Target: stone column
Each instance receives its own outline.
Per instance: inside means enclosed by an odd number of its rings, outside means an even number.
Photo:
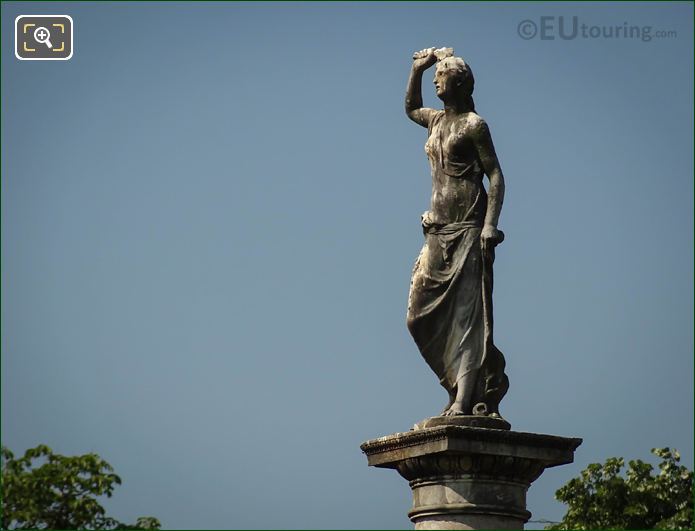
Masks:
[[[404,433],[398,433],[365,442],[361,446],[370,466],[394,469],[408,481],[413,492],[413,505],[408,514],[417,529],[521,529],[532,515],[526,508],[526,493],[530,485],[547,468],[572,462],[575,449],[582,443],[581,439],[465,425],[467,418],[447,417],[426,420],[423,426]]]

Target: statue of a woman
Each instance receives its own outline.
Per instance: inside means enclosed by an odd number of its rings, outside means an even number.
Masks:
[[[504,181],[487,124],[475,111],[472,97],[474,82],[472,71],[462,58],[453,57],[453,50],[429,48],[415,53],[407,89],[405,105],[407,117],[429,130],[425,147],[432,173],[432,194],[430,211],[423,213],[422,220],[425,243],[414,267],[409,297],[407,321],[408,327],[421,353],[449,394],[450,400],[442,415],[486,415],[499,418],[498,405],[508,388],[503,355],[493,344],[492,293],[492,268],[495,246],[503,241],[504,235],[497,227],[504,194]],[[444,111],[423,107],[421,92],[422,72],[436,63],[434,82],[437,96],[444,102]],[[483,175],[489,178],[488,192],[483,185]]]

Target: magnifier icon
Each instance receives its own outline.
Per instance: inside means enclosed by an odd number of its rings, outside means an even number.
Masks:
[[[37,42],[45,44],[50,50],[52,47],[50,40],[50,32],[47,28],[43,27],[39,27],[33,32],[34,37]]]

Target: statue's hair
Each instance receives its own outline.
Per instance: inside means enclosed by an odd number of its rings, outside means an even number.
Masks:
[[[472,71],[467,63],[462,58],[450,56],[438,61],[436,68],[439,69],[445,69],[453,71],[458,79],[461,81],[461,89],[465,96],[471,110],[475,112],[475,106],[472,96],[474,88],[474,77]]]

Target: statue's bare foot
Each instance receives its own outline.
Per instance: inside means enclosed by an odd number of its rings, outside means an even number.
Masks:
[[[443,410],[441,411],[440,416],[445,416],[446,414],[455,402],[455,396],[451,396],[449,401]]]
[[[456,403],[454,403],[447,409],[442,413],[442,416],[450,416],[463,415],[465,414],[460,404]]]

